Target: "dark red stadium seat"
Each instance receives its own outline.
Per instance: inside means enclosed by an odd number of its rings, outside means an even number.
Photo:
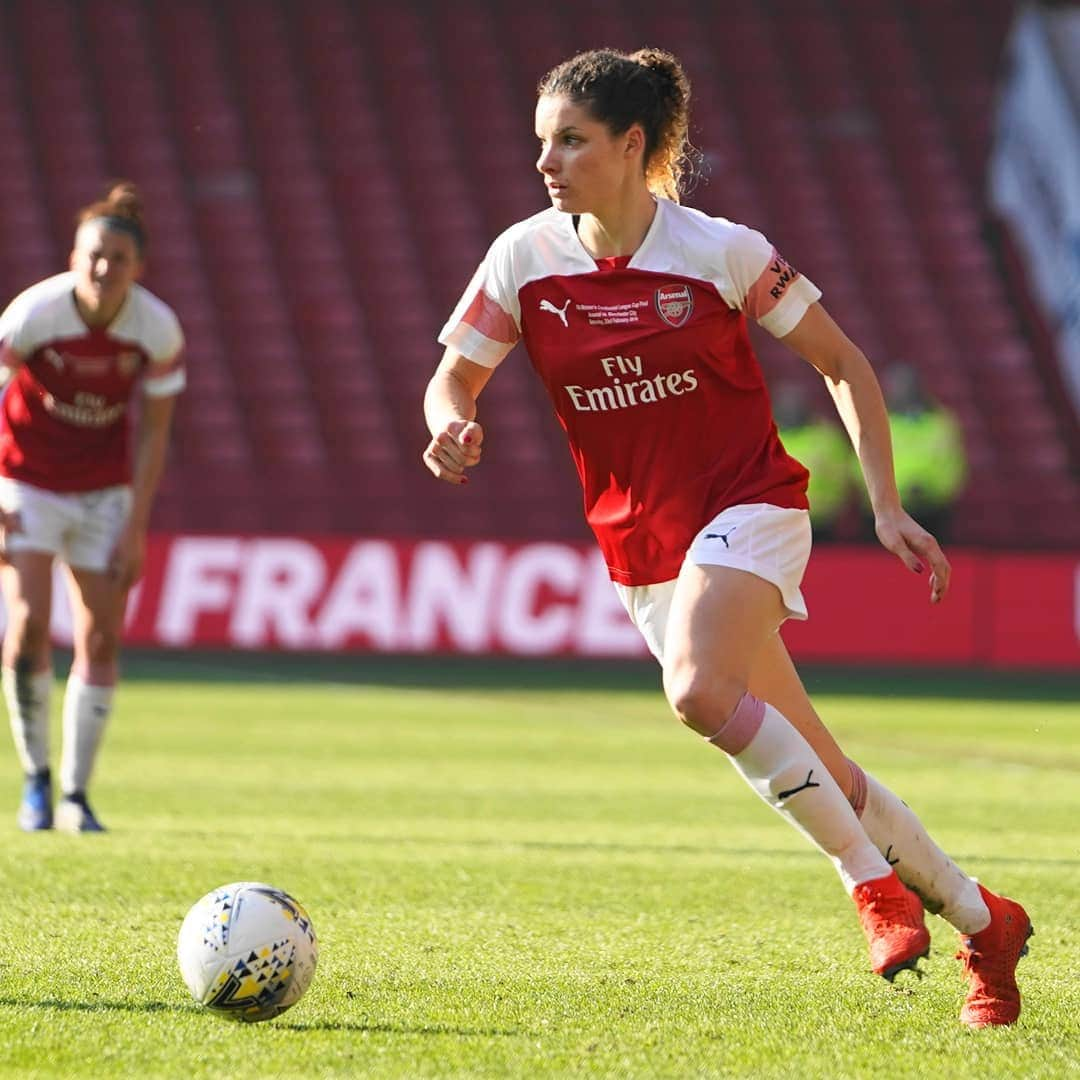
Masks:
[[[467,0],[455,5],[356,5],[347,0],[196,0],[176,5],[135,0],[15,0],[0,7],[0,280],[9,294],[64,265],[74,211],[112,175],[129,175],[145,188],[153,246],[147,284],[175,305],[188,333],[190,387],[177,415],[176,479],[162,494],[161,521],[213,528],[287,529],[283,490],[312,527],[391,532],[581,535],[579,501],[548,403],[521,352],[510,356],[481,403],[491,443],[483,476],[464,498],[429,481],[418,461],[425,435],[419,400],[440,351],[434,337],[496,232],[544,205],[530,118],[537,78],[575,49],[600,43],[629,48],[651,40],[682,55],[695,82],[695,131],[709,171],[689,201],[758,228],[823,289],[827,307],[877,364],[912,362],[964,423],[973,473],[955,538],[977,543],[1076,541],[1080,500],[1064,438],[1035,365],[1025,329],[986,237],[983,178],[1001,47],[1014,5],[1005,0],[970,6],[954,0],[812,0],[796,5],[679,0],[654,8],[597,0],[576,9]],[[755,331],[765,372],[817,381],[782,345]],[[369,499],[334,499],[335,492],[369,482]],[[1055,509],[1031,527],[1040,497]],[[198,482],[215,459],[214,490]]]

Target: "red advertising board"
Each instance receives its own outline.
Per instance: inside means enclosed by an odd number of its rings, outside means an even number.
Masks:
[[[984,557],[963,552],[950,552],[953,574],[947,599],[939,605],[929,605],[929,580],[917,576],[881,549],[855,546],[841,551],[833,548],[819,549],[812,555],[803,586],[811,617],[804,623],[788,622],[783,636],[793,654],[803,659],[828,661],[839,659],[867,662],[890,662],[943,664],[976,662],[972,632],[978,620]]]
[[[996,667],[1062,667],[1080,671],[1080,557],[1043,557],[999,555],[991,560],[985,568],[987,598],[985,604],[986,625],[975,628],[979,658]]]
[[[133,645],[281,650],[638,657],[648,655],[610,586],[600,554],[589,545],[292,537],[158,535],[151,538],[145,575],[130,601],[126,640]],[[1080,670],[1080,555],[1041,555],[951,551],[954,577],[946,602],[931,607],[927,581],[912,574],[884,551],[870,547],[823,547],[813,554],[804,586],[811,620],[786,625],[784,636],[797,659],[834,662],[977,665]],[[61,601],[52,628],[57,641],[70,642],[70,615]]]

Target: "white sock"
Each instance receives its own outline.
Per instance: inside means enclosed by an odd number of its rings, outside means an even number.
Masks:
[[[729,754],[736,768],[759,795],[812,841],[831,859],[850,895],[858,884],[889,876],[892,869],[868,837],[850,804],[808,742],[775,708],[746,693],[725,728],[708,740]]]
[[[28,775],[40,773],[49,767],[50,731],[50,700],[53,677],[52,670],[34,673],[25,673],[12,668],[4,668],[0,677],[16,751],[23,770]]]
[[[86,791],[102,735],[111,712],[114,686],[87,685],[78,675],[71,675],[68,680],[65,694],[63,712],[63,744],[60,768],[61,791],[65,794]]]
[[[920,896],[928,912],[939,914],[963,934],[975,934],[990,924],[990,914],[975,880],[967,876],[933,841],[917,816],[900,798],[853,762],[849,761],[853,779],[852,804],[866,832],[906,885]]]

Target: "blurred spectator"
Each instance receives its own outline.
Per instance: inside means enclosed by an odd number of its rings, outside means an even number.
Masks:
[[[952,413],[928,394],[916,368],[900,362],[892,366],[883,374],[882,383],[891,423],[894,448],[896,480],[903,504],[917,521],[942,541],[949,540],[953,508],[966,480],[967,464],[960,424]]]
[[[772,387],[773,412],[784,448],[810,471],[808,492],[809,510],[815,541],[828,541],[836,538],[838,524],[856,486],[854,480],[858,467],[848,438],[839,424],[831,419],[813,412],[805,385],[796,381],[782,381]]]

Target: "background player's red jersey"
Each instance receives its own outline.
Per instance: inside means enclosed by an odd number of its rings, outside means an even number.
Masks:
[[[141,286],[134,284],[117,316],[107,328],[88,328],[80,316],[74,299],[74,275],[66,272],[34,285],[15,298],[0,318],[1,361],[13,372],[0,404],[0,474],[52,491],[71,492],[93,490],[130,482],[128,409],[137,384],[151,397],[178,394],[186,384],[182,360],[183,334],[171,308]]]
[[[760,233],[661,199],[652,225],[639,250],[627,259],[594,261],[579,240],[572,217],[552,208],[516,225],[497,238],[439,339],[476,363],[495,367],[521,337],[565,428],[584,491],[586,517],[604,553],[613,579],[630,586],[674,579],[692,539],[719,511],[740,503],[765,503],[805,509],[807,471],[784,451],[777,436],[763,377],[747,335],[746,314],[778,337],[790,332],[821,293],[782,259]]]

